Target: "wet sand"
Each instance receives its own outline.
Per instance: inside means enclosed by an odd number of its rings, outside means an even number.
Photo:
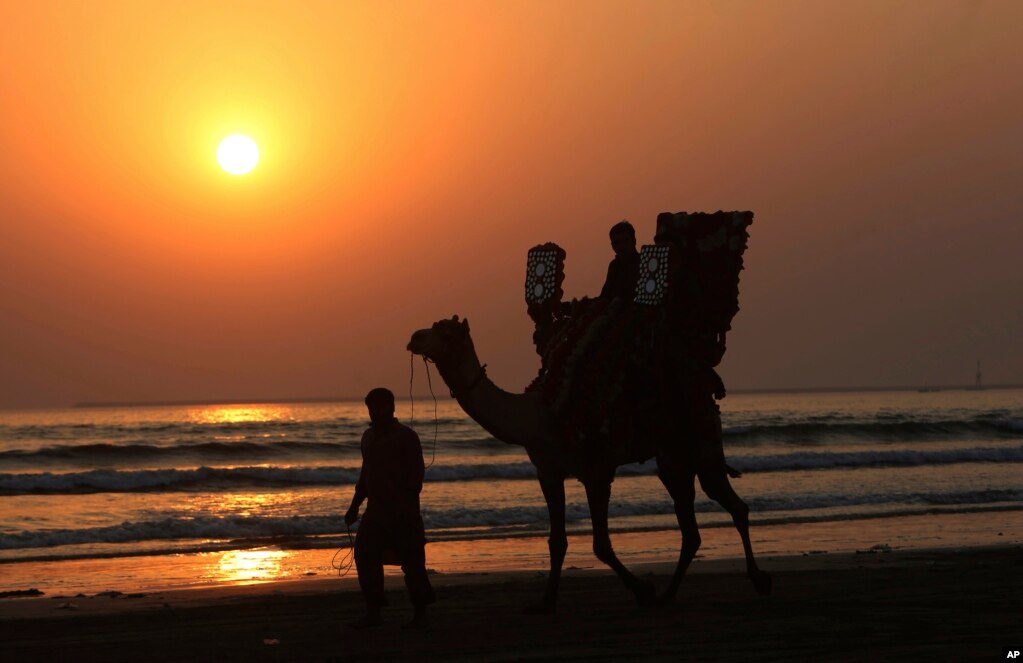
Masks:
[[[599,568],[566,570],[556,616],[524,616],[519,609],[539,598],[545,578],[535,571],[432,575],[440,602],[432,608],[430,628],[420,632],[400,629],[412,613],[399,577],[388,576],[389,607],[382,627],[356,632],[345,625],[361,616],[362,604],[353,579],[314,580],[107,596],[0,598],[0,639],[4,660],[25,661],[56,657],[78,660],[570,660],[574,659],[723,660],[995,660],[1005,645],[1023,644],[1023,546],[1007,545],[997,547],[764,557],[761,565],[774,574],[773,596],[757,597],[737,559],[697,560],[674,606],[640,609],[612,572]],[[672,567],[671,563],[639,564],[636,571],[663,587]]]
[[[130,594],[266,582],[315,583],[325,579],[338,580],[331,560],[340,562],[345,551],[328,548],[295,549],[284,546],[267,545],[249,549],[227,549],[216,552],[65,559],[0,565],[0,591],[38,589],[48,597],[117,591]],[[900,550],[952,548],[968,541],[972,547],[1023,546],[1023,522],[1017,509],[978,513],[966,512],[780,524],[755,522],[750,534],[757,557],[799,557],[806,553],[838,555],[876,548]],[[481,572],[546,571],[550,562],[546,536],[512,536],[498,538],[431,540],[427,547],[427,566],[445,577]],[[677,529],[611,533],[614,549],[624,564],[631,568],[675,561],[682,541]],[[701,527],[702,545],[692,570],[699,572],[707,564],[742,555],[740,539],[732,527],[706,527]],[[585,569],[604,568],[593,555],[590,533],[570,534],[565,566]],[[354,572],[341,582],[341,588],[354,581]]]

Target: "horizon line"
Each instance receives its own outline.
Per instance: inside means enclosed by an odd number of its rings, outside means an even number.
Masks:
[[[83,401],[74,403],[69,407],[76,409],[115,407],[156,407],[179,406],[297,404],[359,402],[363,400],[364,396],[317,396],[306,397],[269,398],[265,397],[247,398],[164,400],[142,401]],[[918,391],[926,392],[937,391],[975,391],[1023,388],[1023,383],[1000,383],[979,387],[969,384],[947,385],[883,386],[786,387],[740,388],[728,389],[730,394],[839,393]],[[20,407],[4,407],[0,409],[35,409],[55,406]],[[407,402],[410,398],[396,394],[396,402]],[[430,394],[414,394],[412,398],[431,398]],[[454,400],[447,396],[438,396],[438,400]]]

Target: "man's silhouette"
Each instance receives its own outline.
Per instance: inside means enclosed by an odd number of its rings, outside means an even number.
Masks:
[[[391,553],[401,566],[415,612],[413,619],[405,626],[413,628],[426,626],[426,606],[436,600],[425,569],[425,536],[419,497],[422,490],[425,470],[419,437],[414,431],[398,422],[394,416],[394,395],[387,388],[375,388],[368,393],[365,399],[372,425],[364,434],[361,441],[362,467],[350,508],[345,516],[345,524],[352,525],[359,517],[359,507],[368,497],[368,504],[357,533],[354,553],[360,586],[367,606],[366,615],[352,626],[362,628],[381,624],[381,608],[385,605],[383,565],[386,553]]]
[[[636,240],[635,231],[631,223],[623,220],[612,227],[609,232],[611,244],[616,257],[609,263],[606,279],[599,297],[604,299],[623,298],[630,301],[634,296],[638,275],[640,255],[636,248]]]

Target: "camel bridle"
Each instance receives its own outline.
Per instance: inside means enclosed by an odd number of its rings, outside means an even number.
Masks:
[[[449,349],[444,352],[442,356],[437,357],[443,361],[454,359],[469,349],[468,337],[460,328],[454,333],[437,322],[434,326],[434,330],[441,334],[448,342]],[[466,396],[481,383],[486,376],[487,364],[482,364],[478,373],[465,387],[449,388],[449,393],[452,398],[456,399]],[[426,358],[436,364],[436,359]]]

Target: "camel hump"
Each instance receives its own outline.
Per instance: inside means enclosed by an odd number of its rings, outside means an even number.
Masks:
[[[572,315],[558,321],[543,346],[538,348],[541,354],[541,368],[538,377],[527,387],[527,391],[538,392],[566,434],[566,438],[577,444],[588,446],[596,439],[605,441],[619,437],[617,431],[631,430],[631,413],[628,406],[631,389],[630,385],[641,371],[639,365],[649,353],[639,347],[651,326],[650,314],[657,314],[655,309],[638,307],[632,302],[620,298],[608,299],[597,298],[574,301]]]

